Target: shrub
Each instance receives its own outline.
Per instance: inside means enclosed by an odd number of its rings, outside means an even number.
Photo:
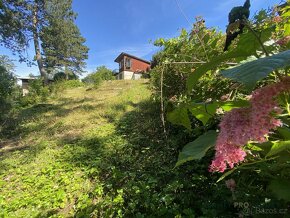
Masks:
[[[104,66],[99,66],[101,67],[97,67],[96,72],[90,74],[83,79],[83,82],[94,86],[95,87],[99,87],[102,82],[102,81],[107,80],[113,80],[116,78],[113,75],[112,71]]]
[[[167,39],[160,38],[155,41],[153,45],[160,47],[162,50],[155,54],[152,61],[152,69],[150,73],[154,90],[156,90],[156,95],[159,96],[160,90],[160,75],[163,70],[163,94],[166,99],[170,98],[173,96],[178,96],[186,94],[186,81],[189,75],[201,66],[202,63],[207,62],[211,59],[222,54],[222,45],[224,42],[224,37],[222,33],[213,28],[207,28],[204,19],[201,17],[196,17],[196,20],[191,31],[187,31],[183,29],[178,37]],[[211,80],[215,79],[214,75],[211,75]]]
[[[63,72],[58,72],[60,73],[56,73],[53,78],[54,81],[65,80],[67,79],[67,75]],[[77,75],[73,73],[69,73],[68,76],[68,80],[77,80],[78,78],[78,76]]]
[[[20,102],[21,106],[25,106],[32,105],[42,102],[45,102],[50,94],[49,89],[48,87],[43,85],[43,81],[40,79],[35,79],[29,83],[29,89],[28,87],[29,92],[28,94],[20,99]]]
[[[79,80],[70,80],[66,81],[63,81],[59,83],[64,89],[75,88],[84,86],[84,83]]]
[[[15,86],[15,82],[16,80],[12,73],[8,72],[3,66],[0,66],[0,97],[1,101],[5,100],[6,99],[12,94],[14,86]]]
[[[12,103],[13,99],[16,95],[16,92],[14,96],[14,92],[16,91],[16,79],[12,73],[7,70],[6,69],[5,67],[1,66],[0,67],[0,121],[3,120],[8,113],[12,106]]]
[[[84,83],[79,80],[61,80],[54,82],[50,87],[50,89],[53,94],[57,94],[60,93],[66,89],[76,88],[79,87],[83,87],[84,85]]]

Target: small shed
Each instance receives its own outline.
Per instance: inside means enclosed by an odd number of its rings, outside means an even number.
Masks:
[[[37,78],[29,77],[20,77],[16,78],[20,81],[21,81],[21,87],[23,95],[24,96],[28,94],[29,90],[28,91],[29,84],[30,82],[36,79]]]

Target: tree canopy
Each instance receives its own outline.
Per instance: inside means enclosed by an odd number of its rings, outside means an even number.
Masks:
[[[0,35],[0,44],[12,50],[14,53],[19,55],[21,61],[26,61],[31,64],[36,60],[41,76],[45,79],[52,69],[57,67],[67,69],[73,72],[81,72],[83,67],[85,66],[85,60],[88,56],[88,48],[84,45],[85,41],[75,23],[76,15],[72,9],[72,1],[70,0],[61,1],[51,0],[18,0],[14,1],[10,0],[0,0],[0,22],[1,26]],[[35,56],[34,60],[30,60],[25,56],[25,52],[31,43],[32,39],[35,50]]]

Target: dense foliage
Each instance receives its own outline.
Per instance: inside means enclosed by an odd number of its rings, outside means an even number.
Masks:
[[[26,107],[24,106],[29,106],[45,102],[49,96],[50,92],[48,87],[47,86],[43,86],[43,80],[39,79],[36,79],[29,82],[28,92],[29,93],[24,96],[21,97],[19,101],[20,101],[20,105]]]
[[[233,195],[233,201],[246,202],[251,212],[256,208],[285,208],[290,199],[289,168],[289,138],[290,134],[289,123],[289,94],[290,90],[289,77],[290,56],[289,45],[289,5],[285,4],[270,11],[261,10],[252,20],[237,20],[231,28],[236,27],[238,32],[241,21],[245,29],[229,48],[227,52],[216,53],[215,50],[210,50],[207,43],[188,43],[188,35],[184,30],[180,37],[168,40],[160,39],[156,42],[161,43],[165,47],[155,56],[157,65],[153,70],[153,86],[157,92],[157,98],[162,94],[167,108],[167,118],[171,123],[184,126],[187,130],[187,134],[196,138],[187,144],[180,153],[176,166],[180,166],[186,162],[203,158],[213,158],[208,163],[209,172],[222,172],[228,170],[218,181],[218,182],[231,175],[232,179],[227,181],[228,186]],[[188,48],[193,47],[199,49],[205,48],[206,54],[201,51],[197,53],[191,52],[187,60],[180,60],[178,52],[183,47]],[[247,215],[256,215],[258,214],[249,214],[240,206],[240,214]],[[196,37],[200,38],[199,42],[203,42],[204,37],[198,37],[201,31],[196,31]],[[169,59],[168,56],[172,51],[176,51],[176,55]],[[194,66],[193,60],[200,60],[199,66]],[[235,66],[232,68],[228,68],[230,64]],[[184,76],[176,76],[182,72]],[[155,78],[163,80],[163,84]],[[211,156],[214,148],[215,156]],[[269,202],[265,202],[265,198],[270,199]]]
[[[98,67],[97,67],[96,71],[87,75],[82,81],[87,84],[93,85],[95,87],[99,87],[103,80],[104,81],[109,80],[113,80],[116,78],[113,75],[113,74],[112,70],[109,69],[104,66],[100,66]]]
[[[84,45],[86,40],[82,37],[80,32],[74,21],[76,17],[76,13],[73,12],[72,7],[72,0],[60,1],[50,0],[50,3],[46,5],[48,25],[43,28],[41,35],[42,44],[41,44],[45,58],[45,65],[48,70],[52,70],[57,67],[61,67],[65,68],[65,73],[72,72],[76,74],[81,73],[85,65],[85,61],[88,57],[88,47]]]
[[[14,73],[13,75],[14,66],[11,60],[5,56],[0,56],[0,122],[2,122],[5,117],[7,117],[8,112],[11,108],[14,100],[19,97],[19,91],[16,86],[16,79]]]
[[[53,77],[53,81],[68,80],[74,80],[78,79],[78,76],[76,74],[72,73],[58,72],[59,73],[55,73]]]
[[[5,100],[8,96],[12,94],[13,88],[15,84],[15,78],[12,73],[8,72],[3,66],[0,66],[0,96],[1,102]]]
[[[28,95],[16,100],[16,109],[0,120],[0,217],[230,217],[266,217],[270,216],[285,217],[289,214],[290,180],[290,143],[289,73],[290,65],[290,8],[289,3],[268,11],[262,10],[251,20],[246,20],[247,16],[232,21],[230,30],[240,32],[223,52],[226,37],[215,29],[207,28],[205,22],[201,17],[197,17],[191,31],[182,30],[180,36],[172,39],[159,39],[154,43],[162,49],[154,56],[150,92],[147,80],[135,81],[113,81],[112,71],[103,66],[99,67],[81,81],[77,80],[60,80],[50,86],[43,86],[43,80],[34,79],[30,84]],[[10,96],[16,96],[14,77],[9,68],[10,64],[2,60],[0,70],[0,100],[10,101]],[[69,60],[57,53],[67,54],[67,47],[75,40],[65,42],[63,48],[51,38],[46,42],[46,54],[58,57],[47,59],[46,65],[66,65],[69,69]],[[45,31],[53,33],[57,30],[58,14],[68,16],[68,21],[75,16],[70,9],[70,1],[61,2],[49,0],[59,6],[52,14],[56,13],[52,19],[55,26]],[[1,36],[21,44],[21,31],[13,37],[5,25]],[[28,2],[0,0],[0,6],[11,12],[10,4]],[[160,105],[167,119],[165,124],[160,117]],[[0,22],[8,22],[11,14],[6,13]],[[11,31],[15,31],[16,20],[11,20]],[[42,1],[34,1],[43,7]],[[88,89],[87,84],[96,87]],[[71,33],[79,33],[73,28]],[[69,75],[66,70],[63,78]],[[242,21],[243,31],[239,28]]]

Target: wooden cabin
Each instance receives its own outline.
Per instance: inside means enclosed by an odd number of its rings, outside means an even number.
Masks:
[[[123,80],[137,80],[142,78],[148,76],[148,72],[150,69],[150,64],[152,64],[148,61],[129,54],[122,52],[115,60],[119,65],[119,72],[116,76],[116,79]]]

